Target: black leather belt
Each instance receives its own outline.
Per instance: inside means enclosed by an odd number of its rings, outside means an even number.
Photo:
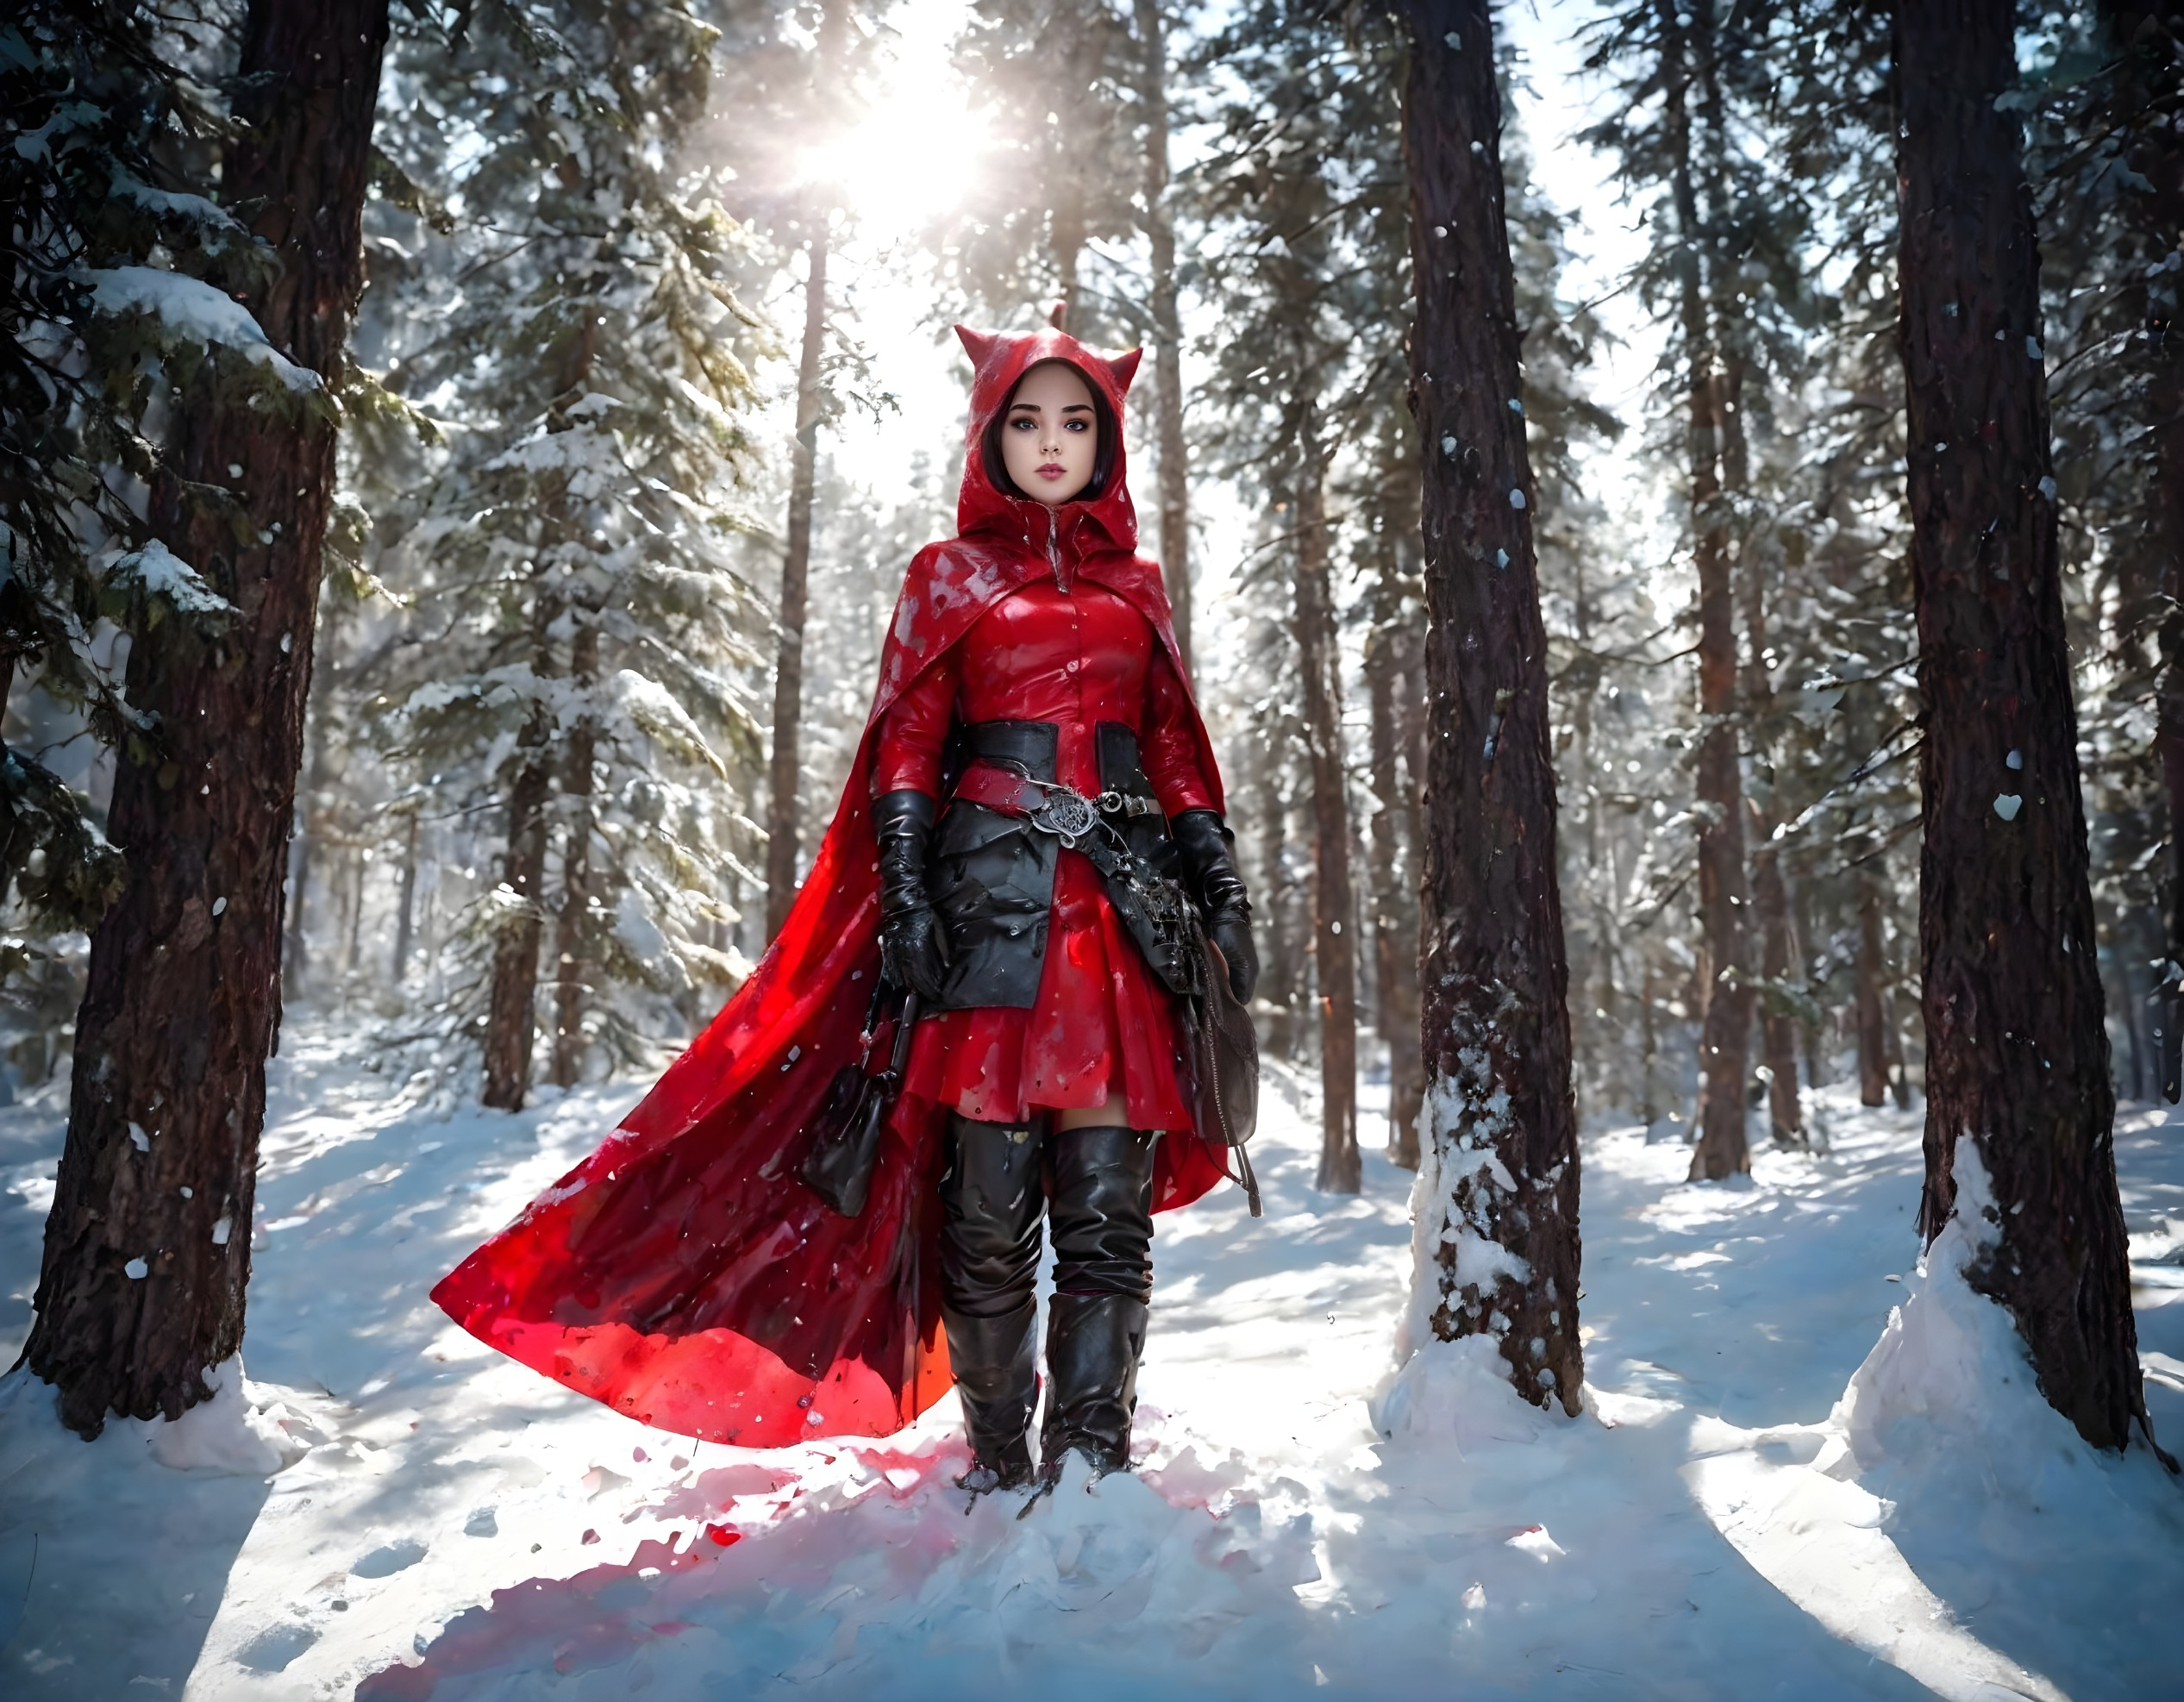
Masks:
[[[1032,779],[1051,782],[1056,779],[1060,728],[1055,723],[1017,720],[993,720],[965,723],[961,729],[964,754],[969,759],[998,763]]]
[[[1066,848],[1074,849],[1105,817],[1111,820],[1162,813],[1158,799],[1108,791],[1091,798],[1067,785],[1014,773],[992,759],[981,758],[967,769],[952,795],[953,800],[970,803],[1026,819],[1036,829],[1055,835]]]

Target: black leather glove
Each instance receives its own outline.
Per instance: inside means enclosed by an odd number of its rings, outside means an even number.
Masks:
[[[1219,949],[1227,964],[1231,989],[1241,1002],[1249,1003],[1260,969],[1251,938],[1248,899],[1230,853],[1230,837],[1217,810],[1194,810],[1182,812],[1170,821],[1171,834],[1181,857],[1188,887],[1199,904],[1208,938]]]
[[[905,789],[889,792],[873,800],[872,816],[879,848],[879,898],[882,915],[880,942],[884,972],[889,979],[929,1004],[940,998],[948,962],[944,930],[929,900],[926,885],[928,850],[936,814],[936,800],[920,791]]]

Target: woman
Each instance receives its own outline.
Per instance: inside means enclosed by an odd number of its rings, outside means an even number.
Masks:
[[[979,1490],[1029,1480],[1036,1272],[1042,1205],[1051,1214],[1057,1257],[1042,1449],[1048,1482],[1073,1449],[1098,1471],[1123,1470],[1150,1286],[1150,1213],[1197,1198],[1223,1177],[1212,1149],[1195,1137],[1173,998],[1146,952],[1161,947],[1078,848],[1088,806],[1145,859],[1180,874],[1243,999],[1255,977],[1245,895],[1228,852],[1217,767],[1182,674],[1157,566],[1141,557],[1124,475],[1122,402],[1139,356],[1102,360],[1057,329],[1004,337],[958,330],[976,368],[956,537],[913,560],[884,645],[876,702],[835,817],[784,929],[750,979],[604,1146],[440,1284],[434,1298],[479,1337],[561,1381],[660,1428],[751,1447],[897,1430],[956,1382],[975,1459],[966,1485]],[[810,1122],[836,1070],[855,1062],[880,965],[935,1013],[919,1025],[861,1216],[840,1217],[798,1179]]]

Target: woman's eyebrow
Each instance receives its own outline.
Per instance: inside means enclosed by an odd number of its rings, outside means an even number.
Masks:
[[[1092,404],[1088,403],[1068,404],[1061,410],[1065,414],[1074,413],[1090,413],[1093,411]]]
[[[1036,412],[1040,411],[1040,405],[1028,401],[1018,401],[1011,404],[1010,411],[1012,413],[1020,410]]]

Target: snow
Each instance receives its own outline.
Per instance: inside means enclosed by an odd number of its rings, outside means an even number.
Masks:
[[[212,241],[248,242],[253,240],[249,231],[228,210],[204,196],[166,191],[146,184],[118,168],[111,179],[116,198],[126,200],[159,216],[185,219],[199,226]]]
[[[0,1693],[13,1698],[678,1698],[791,1689],[817,1698],[1307,1696],[2118,1697],[2175,1693],[2184,1653],[2184,1494],[2143,1449],[2096,1456],[2038,1397],[2007,1321],[1962,1283],[1975,1205],[1918,1262],[1918,1118],[1822,1096],[1833,1150],[1818,1158],[1761,1152],[1749,1183],[1687,1184],[1681,1143],[1605,1123],[1585,1137],[1586,1405],[1575,1419],[1518,1401],[1488,1342],[1430,1342],[1399,1367],[1390,1350],[1412,1272],[1408,1178],[1368,1151],[1361,1196],[1312,1192],[1317,1109],[1311,1079],[1270,1063],[1259,1156],[1267,1216],[1254,1222],[1231,1191],[1160,1225],[1155,1320],[1142,1383],[1138,1474],[1089,1484],[1075,1474],[1020,1520],[1014,1497],[966,1502],[952,1400],[895,1439],[756,1453],[691,1442],[618,1419],[476,1345],[429,1305],[429,1282],[601,1137],[641,1084],[548,1092],[524,1115],[431,1111],[444,1083],[386,1080],[306,1011],[285,1027],[259,1185],[247,1359],[216,1369],[216,1397],[175,1424],[116,1420],[89,1446],[59,1428],[47,1390],[19,1370],[0,1383]],[[2184,1432],[2184,1123],[2135,1111],[2118,1131],[2151,1403],[2172,1444]],[[0,1111],[0,1351],[22,1340],[66,1102],[49,1086]],[[1975,1162],[1958,1159],[1966,1201],[1979,1198]]]
[[[264,366],[293,392],[311,392],[324,388],[317,374],[289,360],[275,348],[253,316],[241,304],[210,285],[184,274],[140,265],[90,272],[95,309],[108,316],[140,312],[158,320],[167,335],[178,341],[217,344],[235,350]]]
[[[137,590],[185,615],[226,615],[236,612],[234,605],[213,590],[190,564],[175,555],[163,542],[155,539],[135,549],[116,553],[104,569],[110,582],[124,591]]]

